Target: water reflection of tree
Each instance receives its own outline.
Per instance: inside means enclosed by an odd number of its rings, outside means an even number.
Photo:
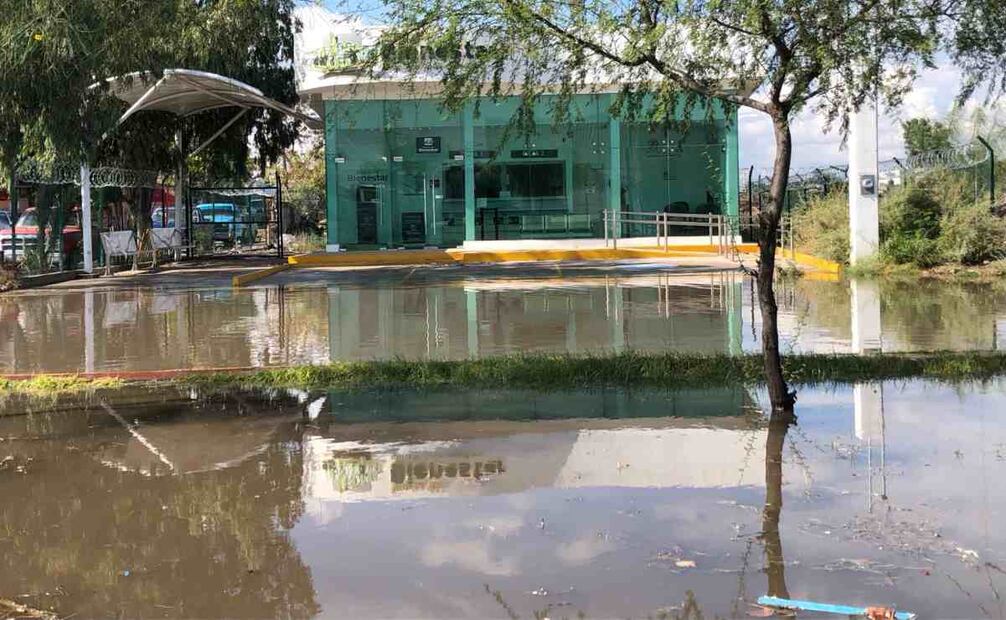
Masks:
[[[17,444],[15,454],[28,473],[5,480],[5,494],[18,500],[5,502],[0,510],[0,564],[0,592],[31,595],[24,601],[36,606],[89,617],[165,615],[179,617],[309,617],[319,612],[310,575],[287,533],[302,513],[301,488],[302,455],[295,428],[289,426],[264,451],[235,467],[185,476],[148,477],[102,465],[87,453],[57,440]]]
[[[768,579],[768,595],[789,598],[788,590],[785,579],[785,565],[779,525],[783,505],[782,484],[782,468],[784,444],[789,427],[796,422],[792,409],[773,412],[769,421],[765,457],[765,469],[766,495],[763,513],[761,538],[764,545],[766,558],[766,571]]]

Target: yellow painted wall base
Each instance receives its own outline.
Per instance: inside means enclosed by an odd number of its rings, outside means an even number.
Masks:
[[[706,244],[674,246],[668,250],[661,248],[617,248],[517,250],[481,250],[467,251],[460,249],[441,250],[437,249],[389,251],[370,251],[308,254],[289,257],[287,264],[265,269],[233,278],[233,286],[238,287],[263,279],[289,268],[352,267],[380,266],[497,263],[551,261],[600,261],[707,256],[721,258],[717,246]],[[842,267],[837,263],[799,252],[793,253],[780,251],[777,255],[778,260],[788,260],[809,271],[837,276]],[[736,246],[737,252],[750,255],[758,253],[758,245],[749,243]]]

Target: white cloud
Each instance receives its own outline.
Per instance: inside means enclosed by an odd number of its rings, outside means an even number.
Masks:
[[[922,73],[898,109],[882,111],[878,126],[880,158],[885,159],[903,154],[904,150],[900,124],[903,119],[922,116],[941,118],[949,112],[960,85],[961,76],[956,67],[947,63],[939,67]],[[794,150],[793,167],[797,169],[815,166],[842,165],[847,164],[847,156],[842,147],[842,139],[837,125],[825,132],[826,123],[823,116],[808,109],[793,120],[792,130]],[[757,171],[770,170],[775,150],[771,124],[765,114],[743,108],[739,113],[740,159],[742,170],[753,165]]]

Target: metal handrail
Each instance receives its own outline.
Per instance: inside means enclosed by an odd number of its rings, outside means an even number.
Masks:
[[[719,254],[728,255],[735,260],[739,254],[737,241],[744,226],[757,227],[758,221],[757,217],[742,215],[700,214],[683,214],[656,212],[639,212],[603,210],[603,224],[605,247],[617,248],[623,224],[636,224],[655,227],[655,234],[658,246],[669,252],[672,227],[683,227],[694,228],[700,226],[707,228],[709,244],[716,246]],[[795,257],[795,238],[792,218],[784,216],[780,221],[780,229],[777,243],[780,248]]]
[[[603,223],[605,242],[605,248],[610,246],[617,249],[618,240],[621,236],[622,225],[633,224],[648,226],[654,226],[658,247],[663,247],[666,253],[670,249],[671,228],[676,227],[691,228],[702,227],[706,228],[710,245],[715,245],[720,253],[725,253],[731,241],[728,237],[729,233],[724,216],[719,214],[686,214],[655,212],[638,212],[605,210],[603,214]]]

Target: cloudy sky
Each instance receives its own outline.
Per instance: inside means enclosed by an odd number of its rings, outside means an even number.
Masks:
[[[949,112],[960,85],[960,73],[949,62],[937,69],[924,72],[898,110],[883,110],[879,122],[880,160],[903,154],[904,150],[900,124],[901,120],[916,117],[942,118]],[[826,133],[824,119],[810,111],[805,111],[793,125],[794,167],[799,168],[846,163],[847,157],[838,128]],[[771,168],[774,146],[771,124],[763,114],[745,109],[740,112],[741,168],[755,166],[756,171]]]

